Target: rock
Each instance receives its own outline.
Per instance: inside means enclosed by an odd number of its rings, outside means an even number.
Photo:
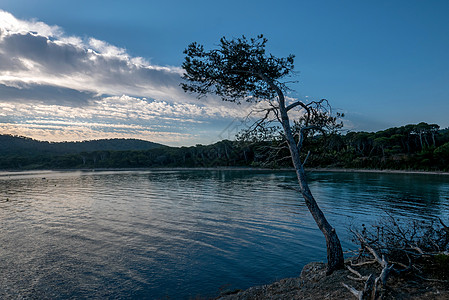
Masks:
[[[298,278],[293,278],[283,279],[268,285],[253,287],[235,294],[229,295],[223,295],[215,299],[226,300],[262,300],[266,299],[275,300],[285,299],[292,300],[305,299],[309,300],[356,299],[341,283],[345,283],[359,290],[363,288],[363,283],[348,279],[347,275],[354,275],[346,269],[336,271],[330,275],[326,277],[326,265],[321,262],[313,262],[305,265]],[[386,299],[403,299],[436,300],[449,299],[449,286],[446,284],[434,283],[427,281],[417,282],[398,280],[389,283],[390,290],[387,294]]]

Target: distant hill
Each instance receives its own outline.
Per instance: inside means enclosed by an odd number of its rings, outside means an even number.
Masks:
[[[83,152],[106,151],[148,150],[167,146],[147,141],[135,139],[106,139],[77,142],[54,142],[40,141],[25,137],[8,135],[0,135],[0,155],[49,155],[74,154]]]
[[[264,141],[233,141],[225,140],[209,145],[199,145],[188,147],[170,147],[155,143],[133,139],[111,139],[77,142],[68,142],[54,143],[38,141],[29,138],[7,135],[0,135],[0,170],[55,169],[96,168],[144,168],[167,167],[236,167],[241,166],[278,168],[291,166],[288,149],[284,148],[282,140]],[[304,141],[303,147],[312,154],[303,156],[304,161],[308,156],[307,167],[322,167],[364,169],[381,169],[449,171],[449,129],[440,130],[438,125],[421,122],[374,132],[349,132],[343,135],[338,133],[326,136],[320,135],[311,137]]]

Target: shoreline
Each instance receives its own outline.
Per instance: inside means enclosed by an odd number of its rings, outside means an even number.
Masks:
[[[280,279],[272,283],[250,287],[244,290],[226,291],[228,292],[211,299],[216,300],[272,300],[293,299],[297,300],[304,299],[355,299],[354,295],[347,288],[343,286],[343,283],[355,287],[359,290],[364,289],[362,284],[349,278],[355,275],[346,268],[334,271],[331,275],[326,275],[326,264],[322,262],[312,262],[305,265],[301,271],[298,277]],[[449,292],[448,288],[437,282],[429,282],[424,280],[420,282],[410,282],[393,279],[388,286],[388,299],[438,300],[449,299]],[[348,258],[345,262],[349,262]]]
[[[223,167],[169,167],[147,168],[92,168],[58,169],[30,169],[0,170],[0,173],[12,173],[27,172],[31,173],[52,172],[100,172],[115,171],[119,172],[121,171],[125,172],[138,171],[257,171],[280,172],[290,171],[294,173],[294,168],[280,168],[276,169],[266,168],[244,167],[228,167]],[[352,168],[348,169],[344,168],[306,168],[305,171],[313,173],[314,172],[356,173],[370,173],[393,174],[405,174],[428,175],[438,175],[449,176],[449,172],[441,171],[406,170],[384,169],[356,169]]]
[[[375,173],[398,174],[411,174],[434,175],[449,175],[449,172],[441,171],[434,171],[412,170],[406,170],[384,169],[356,169],[350,168],[352,169],[338,168],[311,168],[307,169],[306,167],[306,171],[313,172],[333,172],[356,173]]]

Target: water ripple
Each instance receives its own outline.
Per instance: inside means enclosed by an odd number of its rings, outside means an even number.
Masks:
[[[297,191],[283,189],[281,185],[296,185],[293,172],[201,171],[49,172],[0,172],[0,268],[4,274],[0,279],[0,298],[164,298],[187,299],[200,295],[213,297],[221,286],[228,284],[235,288],[245,288],[252,285],[268,283],[279,278],[298,275],[302,266],[311,260],[324,260],[326,256],[323,238]],[[331,173],[312,173],[310,177],[311,189],[324,212],[341,237],[344,247],[351,247],[347,231],[348,224],[372,223],[387,212],[399,216],[422,219],[443,216],[447,218],[449,183],[447,178],[410,175]]]

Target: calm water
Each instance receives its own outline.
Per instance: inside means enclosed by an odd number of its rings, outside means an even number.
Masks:
[[[224,171],[36,172],[0,173],[0,298],[106,298],[187,299],[199,296],[216,296],[221,289],[243,288],[268,283],[280,278],[298,276],[305,263],[326,258],[324,239],[314,223],[297,192],[281,187],[295,184],[295,174],[290,172],[236,171]],[[310,178],[311,189],[332,225],[336,227],[345,248],[351,248],[347,230],[350,224],[370,223],[385,215],[384,211],[406,218],[418,219],[439,216],[449,221],[449,176],[354,173],[311,173]]]

